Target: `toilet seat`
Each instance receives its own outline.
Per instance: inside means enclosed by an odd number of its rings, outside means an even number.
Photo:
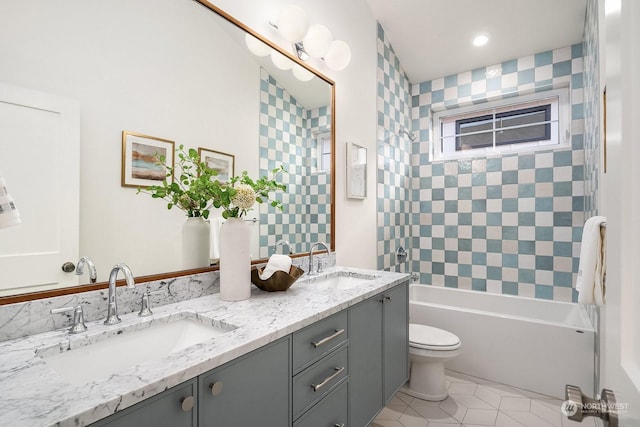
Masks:
[[[414,348],[427,350],[442,351],[451,351],[460,348],[461,344],[459,337],[452,333],[438,328],[424,325],[409,323],[409,345]]]

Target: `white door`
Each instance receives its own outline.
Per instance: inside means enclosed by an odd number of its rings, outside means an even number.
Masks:
[[[19,211],[22,223],[16,226],[0,229],[0,296],[73,285],[78,283],[78,276],[72,273],[63,273],[61,266],[65,261],[77,262],[79,239],[79,107],[75,101],[0,83],[0,165],[9,191]]]
[[[607,217],[607,276],[606,305],[602,311],[604,342],[603,353],[604,370],[601,386],[614,391],[619,407],[620,425],[624,427],[640,426],[640,159],[640,33],[640,3],[636,0],[605,0],[606,59],[606,142],[607,172],[601,176],[602,213]]]

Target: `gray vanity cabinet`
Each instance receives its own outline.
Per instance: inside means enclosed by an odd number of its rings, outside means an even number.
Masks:
[[[350,308],[349,328],[350,336],[350,421],[350,426],[366,426],[385,405],[408,378],[408,281],[389,290],[368,299]]]
[[[383,314],[383,341],[384,405],[388,402],[408,379],[409,373],[409,342],[408,327],[409,321],[408,282],[403,285],[397,286],[384,293]]]
[[[197,409],[196,405],[197,397],[197,380],[193,379],[176,386],[164,392],[143,401],[133,406],[90,425],[92,427],[197,427]]]
[[[291,386],[290,337],[286,337],[248,354],[233,360],[200,376],[198,381],[199,413],[199,427],[210,427],[286,426],[291,424],[290,414]]]

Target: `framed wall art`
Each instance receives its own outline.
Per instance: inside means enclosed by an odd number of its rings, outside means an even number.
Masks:
[[[144,188],[162,183],[168,172],[165,167],[157,163],[158,157],[163,156],[167,165],[174,166],[174,141],[164,139],[127,131],[122,131],[122,166],[121,185],[124,187],[140,187]]]
[[[207,167],[217,172],[217,178],[220,182],[225,183],[229,181],[235,174],[235,156],[230,154],[225,153],[201,147],[198,150],[201,161],[205,163]]]

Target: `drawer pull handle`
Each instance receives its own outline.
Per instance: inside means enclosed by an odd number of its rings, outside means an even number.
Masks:
[[[311,344],[316,348],[320,346],[337,337],[345,332],[345,330],[343,329],[336,329],[333,334],[322,339],[318,341],[313,341]]]
[[[345,424],[344,423],[338,424],[337,423],[333,425],[335,426],[333,427],[345,427]]]
[[[182,398],[181,401],[181,408],[184,412],[188,412],[192,410],[195,404],[195,400],[194,396],[187,396],[189,397]]]
[[[315,393],[317,391],[330,382],[336,377],[342,373],[345,369],[345,367],[335,367],[335,372],[320,383],[316,385],[312,384],[311,386]]]

